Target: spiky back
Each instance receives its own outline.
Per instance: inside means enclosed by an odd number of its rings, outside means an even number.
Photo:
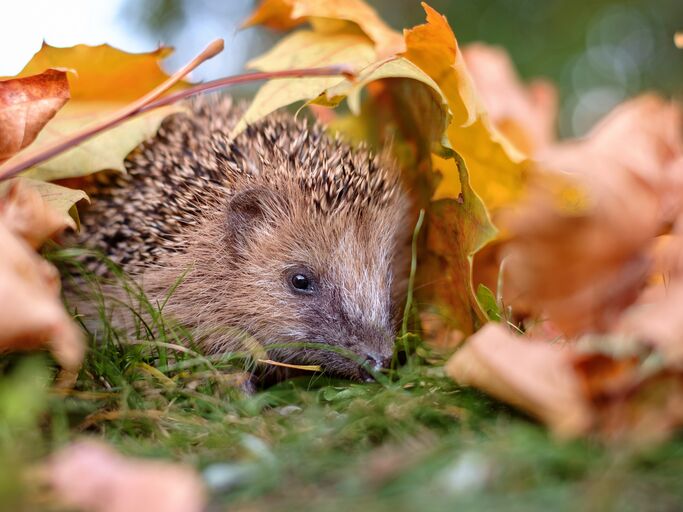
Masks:
[[[302,194],[314,215],[331,215],[343,211],[361,214],[369,208],[380,208],[392,201],[399,192],[398,176],[384,163],[364,149],[355,150],[340,140],[328,137],[320,125],[309,126],[305,120],[296,120],[289,114],[273,115],[249,127],[234,139],[228,134],[243,111],[227,97],[197,100],[187,105],[189,113],[175,115],[165,121],[155,137],[141,145],[126,160],[127,175],[105,175],[91,193],[92,204],[83,217],[83,230],[79,238],[80,243],[103,252],[130,272],[135,273],[154,263],[162,254],[185,250],[188,238],[185,234],[197,227],[209,212],[223,208],[230,195],[254,182]],[[105,267],[92,261],[90,267],[101,274]]]

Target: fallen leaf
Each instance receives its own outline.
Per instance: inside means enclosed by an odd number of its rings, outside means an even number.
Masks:
[[[561,171],[566,178],[574,179],[584,194],[582,202],[573,211],[559,206],[553,191],[540,186],[532,188],[525,200],[496,219],[508,238],[501,252],[501,258],[505,263],[504,298],[518,314],[547,318],[569,336],[590,332],[605,332],[614,327],[624,309],[635,302],[648,280],[653,264],[648,245],[679,212],[683,190],[681,179],[683,136],[680,125],[681,113],[678,107],[652,96],[644,96],[622,105],[597,126],[585,139],[552,145],[539,153],[540,166]]]
[[[683,195],[683,110],[678,103],[665,100],[653,94],[644,94],[619,105],[596,125],[584,139],[566,141],[549,147],[537,155],[542,165],[575,174],[586,174],[593,173],[607,174],[618,168],[637,177],[658,196],[658,208],[662,223],[672,223],[682,210],[680,199]]]
[[[580,381],[583,392],[592,409],[594,418],[594,430],[604,439],[612,443],[627,441],[640,444],[649,444],[663,440],[683,424],[683,374],[677,369],[656,364],[647,364],[647,353],[642,350],[643,344],[628,344],[623,340],[610,337],[599,340],[597,350],[576,353],[572,362],[575,374]]]
[[[651,263],[645,246],[657,231],[657,198],[646,189],[631,175],[611,166],[608,161],[595,159],[583,154],[593,164],[602,168],[600,172],[582,176],[581,183],[589,195],[590,204],[574,212],[558,209],[553,194],[542,187],[534,188],[524,202],[499,217],[499,226],[509,237],[501,249],[501,259],[504,263],[503,297],[517,315],[548,319],[569,337],[586,332],[604,332],[614,325],[623,309],[634,302],[646,282]]]
[[[557,102],[557,91],[553,84],[544,80],[535,80],[527,85],[522,83],[507,52],[501,48],[478,43],[474,43],[463,48],[462,55],[481,99],[492,122],[522,153],[531,156],[555,141],[555,127],[558,107]]]
[[[20,236],[36,249],[40,247],[44,241],[55,236],[67,227],[77,229],[78,215],[75,206],[78,201],[88,198],[85,192],[45,182],[19,177],[0,184],[0,195],[5,194],[5,201],[0,202],[0,217],[13,232]]]
[[[106,45],[94,46],[79,45],[69,48],[56,48],[45,44],[18,76],[22,77],[52,67],[72,68],[76,73],[68,75],[71,91],[71,100],[44,128],[30,147],[36,149],[110,115],[114,111],[143,95],[168,78],[159,65],[159,61],[171,53],[169,48],[161,48],[153,53],[129,54]],[[82,176],[105,169],[124,171],[123,161],[129,152],[155,133],[165,117],[181,110],[178,105],[170,105],[138,116],[115,128],[101,134],[58,156],[27,171],[25,175],[32,178],[48,181],[65,178]],[[11,158],[0,167],[0,176],[11,163]]]
[[[0,81],[0,164],[31,143],[45,125],[69,99],[69,86],[66,72],[58,69],[49,69],[39,74],[26,77]]]
[[[206,503],[205,490],[199,477],[194,470],[188,467],[167,462],[127,458],[119,454],[102,442],[82,441],[66,447],[52,456],[43,471],[44,477],[60,502],[70,507],[97,512],[202,512]]]
[[[0,312],[0,352],[34,350],[45,346],[49,347],[60,364],[67,369],[77,369],[83,358],[84,347],[81,333],[65,310],[61,302],[59,291],[59,277],[55,268],[36,254],[30,246],[9,230],[4,221],[0,221],[0,245],[2,252],[0,259],[0,303],[4,304]]]
[[[564,346],[535,341],[529,341],[512,334],[501,324],[488,324],[468,339],[465,345],[453,355],[446,365],[446,373],[460,384],[479,388],[497,398],[513,405],[544,421],[560,436],[574,436],[588,431],[591,426],[592,416],[589,406],[583,395],[580,380],[573,371],[571,350]]]
[[[677,234],[674,240],[670,241],[668,260],[670,265],[665,271],[667,278],[661,281],[655,282],[645,289],[636,302],[624,312],[614,331],[632,336],[655,347],[663,357],[667,365],[674,367],[679,367],[683,365],[683,318],[679,313],[683,300],[683,265],[683,242]]]

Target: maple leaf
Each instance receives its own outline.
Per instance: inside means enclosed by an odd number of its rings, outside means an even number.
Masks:
[[[312,31],[299,31],[285,38],[263,55],[250,61],[246,66],[263,71],[276,71],[285,69],[322,66],[342,63],[351,64],[357,69],[363,68],[375,59],[375,52],[371,43],[362,35],[350,33],[341,33],[330,36]],[[314,98],[326,89],[340,82],[340,77],[326,77],[283,79],[268,82],[259,89],[243,116],[233,130],[233,135],[239,133],[249,124],[280,108],[301,100]]]
[[[55,69],[49,69],[39,74],[25,77],[0,81],[0,164],[31,143],[46,124],[70,98],[69,87],[66,71]]]
[[[49,67],[60,67],[74,69],[75,75],[68,76],[71,92],[71,100],[45,127],[30,148],[34,150],[66,136],[83,126],[105,118],[118,109],[141,96],[168,78],[159,65],[159,61],[172,51],[166,47],[144,54],[130,54],[105,45],[95,47],[80,45],[69,48],[57,48],[44,44],[41,49],[22,70],[18,77],[26,76]],[[105,169],[124,171],[123,160],[140,143],[155,134],[164,118],[181,108],[177,106],[167,106],[136,117],[81,144],[74,148],[27,171],[25,175],[32,178],[48,181],[65,178],[83,176]],[[0,173],[13,162],[11,158],[0,167]]]
[[[386,25],[373,9],[361,0],[335,0],[322,2],[315,0],[264,0],[243,25],[248,26],[260,24],[276,29],[289,29],[308,21],[322,32],[355,32],[359,29],[375,43],[379,57],[392,55],[401,51],[404,45],[403,40],[399,34]]]

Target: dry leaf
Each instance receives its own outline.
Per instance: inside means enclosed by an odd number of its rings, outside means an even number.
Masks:
[[[331,35],[310,31],[300,31],[286,37],[267,53],[249,62],[249,67],[263,71],[275,71],[285,69],[301,68],[344,63],[360,70],[375,59],[375,52],[370,42],[363,35],[342,33]],[[254,97],[245,113],[233,130],[233,134],[239,133],[249,124],[280,108],[302,100],[313,99],[326,89],[340,82],[340,77],[328,77],[285,79],[270,81],[263,85]]]
[[[402,55],[418,66],[437,83],[447,98],[453,118],[447,133],[451,145],[463,158],[467,164],[472,189],[483,201],[490,212],[516,200],[523,192],[529,171],[529,165],[524,156],[494,127],[477,94],[454,35],[445,17],[423,3],[427,16],[427,23],[405,31],[407,51]],[[456,167],[452,164],[444,173],[444,178],[434,195],[435,199],[458,198],[461,188]]]
[[[0,259],[0,303],[4,304],[0,312],[0,351],[32,350],[45,346],[49,346],[59,363],[67,369],[74,369],[79,366],[83,356],[84,348],[81,333],[63,307],[59,293],[59,277],[56,269],[37,255],[25,241],[21,240],[8,229],[4,222],[0,220],[0,245],[2,252]]]
[[[66,447],[52,457],[44,470],[46,480],[51,486],[59,501],[70,507],[93,512],[202,512],[206,502],[205,492],[201,481],[193,469],[177,464],[148,460],[125,458],[103,443],[92,441],[83,441]]]
[[[76,221],[78,217],[75,208],[75,204],[82,199],[88,199],[85,192],[68,188],[53,184],[20,177],[0,184],[0,196],[4,196],[4,200],[0,202],[0,217],[11,230],[29,243],[34,249],[38,249],[46,240],[53,237],[68,227],[74,229],[78,227]]]
[[[648,279],[652,264],[649,249],[650,242],[678,213],[683,195],[682,178],[683,136],[680,125],[681,115],[679,107],[651,96],[645,96],[624,104],[602,122],[584,139],[548,147],[540,153],[541,166],[562,171],[565,176],[574,178],[586,195],[573,211],[558,205],[555,192],[543,186],[535,187],[521,204],[500,216],[497,221],[509,239],[504,245],[501,256],[505,262],[505,299],[518,313],[547,318],[569,336],[590,332],[605,332],[616,324],[623,309],[635,301]]]
[[[478,387],[497,398],[514,405],[547,423],[560,436],[576,435],[587,431],[591,425],[591,412],[583,395],[580,381],[575,374],[571,362],[572,352],[566,347],[528,340],[513,335],[501,324],[488,324],[468,340],[463,348],[456,352],[446,364],[446,373],[460,384]]]
[[[0,81],[0,164],[31,143],[45,125],[69,99],[69,86],[66,72],[58,69],[49,69],[37,75]]]
[[[597,124],[585,138],[577,141],[567,141],[550,147],[539,153],[538,158],[546,166],[577,174],[607,174],[617,167],[643,180],[643,186],[651,188],[658,197],[661,222],[672,223],[681,211],[681,198],[683,194],[683,111],[678,103],[667,101],[653,94],[645,94],[621,104]]]
[[[463,48],[463,57],[477,90],[492,121],[501,132],[522,152],[528,155],[533,155],[555,141],[555,126],[557,114],[557,91],[554,85],[544,80],[535,80],[527,86],[522,83],[507,52],[501,48],[475,43]]]
[[[143,95],[168,78],[159,65],[159,61],[170,53],[170,49],[163,48],[151,53],[129,54],[106,45],[93,47],[80,45],[69,48],[57,48],[44,44],[41,49],[24,68],[19,76],[26,76],[49,67],[61,67],[73,69],[76,73],[68,76],[71,89],[71,100],[40,133],[30,148],[36,148],[60,138],[102,118],[126,104]],[[47,181],[64,178],[82,176],[104,169],[124,170],[123,161],[129,152],[155,133],[165,117],[181,109],[177,106],[167,106],[136,117],[83,143],[76,147],[28,171],[25,176]],[[4,166],[0,166],[1,175]]]
[[[322,2],[317,0],[264,0],[254,12],[244,25],[249,26],[260,24],[277,29],[290,29],[308,20],[322,30],[328,32],[355,32],[354,28],[344,26],[341,22],[354,25],[373,41],[379,56],[388,56],[402,51],[403,41],[400,34],[394,31],[383,22],[374,9],[361,0],[335,0]]]
[[[639,354],[637,344],[631,347],[623,340],[611,337],[599,340],[599,350],[576,354],[573,359],[574,372],[581,383],[584,395],[591,406],[594,418],[594,429],[605,439],[613,443],[627,440],[641,444],[660,441],[683,424],[683,375],[679,370],[645,363],[646,353]]]
[[[683,227],[679,222],[673,234],[659,237],[655,240],[653,250],[653,271],[651,275],[651,282],[633,305],[624,312],[615,330],[626,335],[632,336],[655,347],[664,358],[667,365],[673,367],[683,367],[683,316],[679,315],[683,301],[683,238],[681,231]]]

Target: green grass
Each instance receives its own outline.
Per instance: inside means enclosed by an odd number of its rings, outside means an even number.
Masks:
[[[180,346],[192,342],[164,322],[157,305],[142,304],[156,313],[145,327],[142,322],[134,345],[108,325],[104,311],[75,388],[65,396],[51,386],[57,370],[46,355],[16,355],[0,358],[0,502],[5,510],[53,510],[41,489],[20,477],[22,472],[65,443],[84,435],[105,439],[125,454],[180,461],[198,468],[211,490],[211,510],[355,510],[388,511],[433,510],[674,511],[683,507],[683,437],[652,447],[605,446],[593,440],[557,441],[542,426],[474,390],[461,388],[443,374],[440,359],[413,337],[417,346],[408,364],[393,371],[382,383],[360,384],[332,380],[320,375],[286,381],[248,395],[237,383],[250,363],[242,357],[208,358]]]

